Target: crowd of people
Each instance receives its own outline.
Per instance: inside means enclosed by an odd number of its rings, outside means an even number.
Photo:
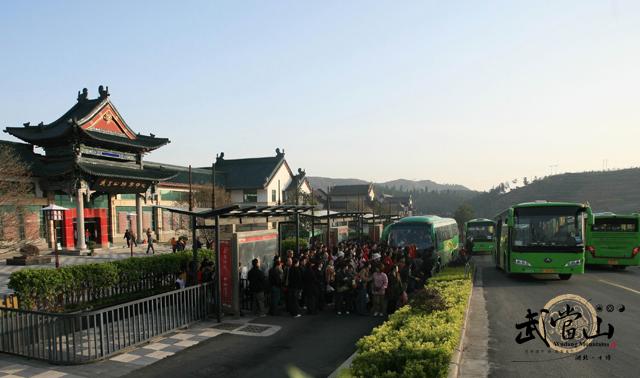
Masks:
[[[396,248],[377,243],[349,241],[341,243],[331,250],[321,243],[314,244],[297,254],[290,250],[283,257],[275,256],[272,267],[265,273],[258,258],[252,261],[252,267],[247,276],[252,300],[252,308],[258,316],[267,316],[266,298],[269,298],[268,312],[272,315],[278,315],[284,310],[294,317],[299,317],[304,313],[312,315],[331,307],[338,315],[348,315],[353,313],[361,315],[386,316],[407,302],[408,294],[424,285],[430,270],[414,247]]]

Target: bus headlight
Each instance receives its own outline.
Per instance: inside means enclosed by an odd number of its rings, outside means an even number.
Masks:
[[[581,265],[582,260],[580,259],[576,259],[578,260],[573,260],[568,262],[563,266],[567,267],[572,267]]]
[[[515,259],[515,261],[514,261],[516,265],[529,266],[529,267],[532,266],[528,261],[520,259]]]

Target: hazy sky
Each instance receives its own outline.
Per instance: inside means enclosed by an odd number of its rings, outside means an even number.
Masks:
[[[94,98],[99,84],[109,85],[111,98],[133,130],[170,138],[172,143],[146,157],[150,160],[179,164],[209,165],[220,150],[229,158],[273,155],[276,147],[284,148],[292,168],[304,167],[310,175],[359,178],[380,181],[398,178],[427,179],[484,190],[501,181],[549,174],[552,164],[558,172],[602,169],[605,158],[609,168],[640,166],[640,1],[374,1],[201,1],[175,1],[165,4],[158,1],[66,1],[28,2],[15,0],[0,3],[0,127],[53,121],[75,103],[77,91],[86,86]]]

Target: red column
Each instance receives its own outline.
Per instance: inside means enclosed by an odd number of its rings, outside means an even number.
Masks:
[[[62,231],[64,235],[64,243],[63,247],[70,249],[75,249],[74,234],[74,230],[73,221],[76,215],[76,209],[70,209],[65,211],[64,212],[63,223],[62,227]]]
[[[99,211],[98,216],[99,216],[100,238],[100,243],[103,249],[108,247],[108,226],[107,209],[98,209]]]

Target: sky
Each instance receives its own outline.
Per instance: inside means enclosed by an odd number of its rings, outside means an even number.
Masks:
[[[398,178],[435,180],[484,191],[501,182],[555,173],[640,166],[640,104],[640,1],[244,1],[28,1],[13,0],[0,3],[0,128],[54,121],[76,102],[77,91],[88,87],[90,98],[96,97],[98,85],[109,85],[111,99],[133,131],[170,138],[171,143],[148,155],[147,160],[186,165],[210,166],[217,153],[224,152],[226,159],[275,155],[275,148],[284,149],[291,169],[304,168],[308,175],[357,178],[379,182]],[[0,139],[16,140],[3,132]]]

